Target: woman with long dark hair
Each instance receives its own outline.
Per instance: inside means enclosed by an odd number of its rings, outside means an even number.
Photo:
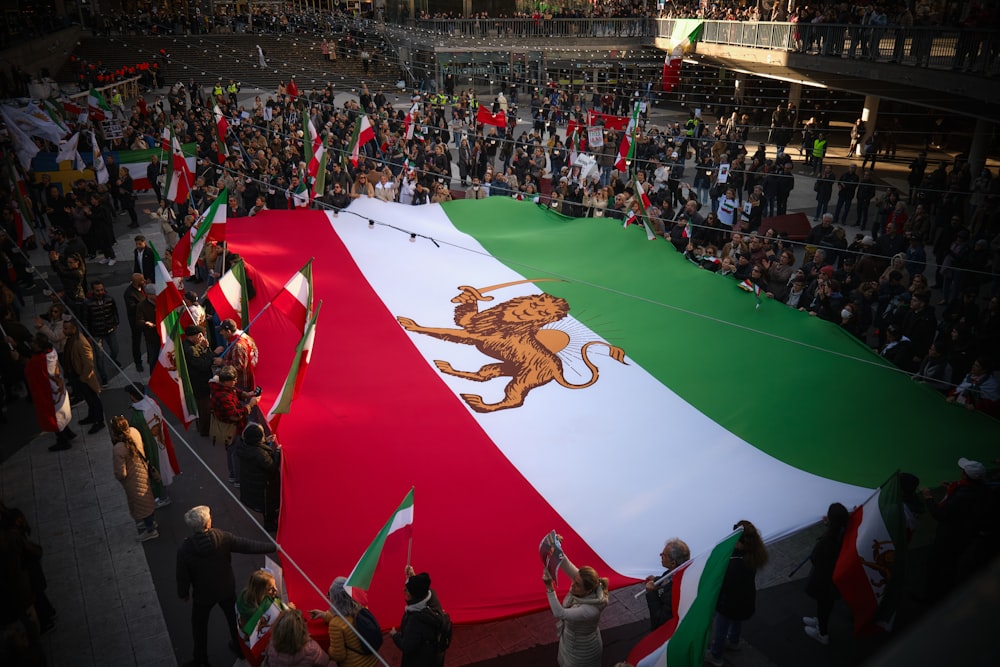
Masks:
[[[726,648],[736,649],[740,646],[741,623],[752,617],[755,611],[756,589],[756,574],[768,561],[768,552],[756,527],[749,521],[741,520],[734,526],[734,530],[742,528],[743,532],[732,553],[720,591],[716,607],[715,628],[711,645],[705,661],[713,665],[724,665],[723,653]]]
[[[816,616],[803,618],[805,633],[823,645],[829,644],[828,623],[833,606],[839,595],[833,580],[834,570],[847,527],[849,513],[846,507],[840,503],[833,503],[829,507],[824,519],[828,527],[819,539],[810,556],[812,567],[807,581],[806,594],[816,600]]]

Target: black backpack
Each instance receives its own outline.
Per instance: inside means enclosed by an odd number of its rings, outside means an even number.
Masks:
[[[382,645],[384,638],[379,623],[369,609],[365,608],[361,608],[358,612],[355,618],[354,626],[360,636],[377,652]],[[363,655],[371,655],[372,651],[363,643],[362,644],[360,653]]]
[[[424,611],[425,615],[430,619],[431,625],[435,631],[435,636],[433,642],[434,647],[438,653],[444,653],[449,647],[452,639],[453,629],[452,622],[448,613],[444,611],[438,612],[428,607]]]

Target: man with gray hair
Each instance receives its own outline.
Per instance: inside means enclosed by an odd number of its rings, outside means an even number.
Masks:
[[[184,664],[191,667],[208,665],[208,623],[212,607],[218,604],[225,615],[230,633],[230,649],[237,655],[241,655],[235,611],[236,593],[235,576],[232,568],[231,553],[258,554],[271,554],[277,550],[273,543],[246,539],[212,527],[210,507],[202,505],[190,509],[184,516],[185,523],[193,532],[178,549],[176,563],[177,595],[186,603],[193,595],[192,626],[194,645],[194,659]]]
[[[659,581],[690,559],[690,549],[684,541],[676,537],[668,539],[660,555],[662,566],[667,569],[659,579],[649,576],[645,580],[646,600],[650,615],[651,630],[654,630],[672,618],[672,578],[658,584]]]

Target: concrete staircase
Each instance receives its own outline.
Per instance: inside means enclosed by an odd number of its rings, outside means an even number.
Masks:
[[[76,59],[96,63],[101,62],[110,69],[154,60],[163,48],[170,56],[164,75],[166,85],[182,80],[186,83],[193,77],[199,84],[209,86],[218,78],[238,80],[244,89],[255,87],[272,91],[281,80],[286,82],[295,74],[301,92],[323,87],[328,82],[340,87],[356,87],[362,80],[394,83],[399,77],[399,68],[385,61],[371,49],[373,57],[368,76],[364,75],[362,62],[357,55],[342,57],[332,62],[323,62],[320,50],[320,38],[297,36],[211,34],[191,36],[148,36],[82,37],[71,52]],[[61,83],[75,83],[77,70],[74,63],[67,61],[54,77]],[[258,67],[257,44],[266,51],[268,69]]]

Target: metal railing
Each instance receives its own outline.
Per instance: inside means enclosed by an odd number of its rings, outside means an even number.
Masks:
[[[656,26],[653,19],[645,18],[567,19],[498,18],[492,19],[441,19],[415,20],[412,25],[416,28],[448,36],[494,37],[501,38],[539,38],[558,37],[581,38],[650,38],[656,35]]]
[[[842,24],[808,24],[773,22],[705,21],[699,42],[792,52],[838,58],[847,58],[986,74],[1000,73],[1000,31],[954,28],[846,25]],[[657,19],[657,37],[671,36],[674,20]]]

